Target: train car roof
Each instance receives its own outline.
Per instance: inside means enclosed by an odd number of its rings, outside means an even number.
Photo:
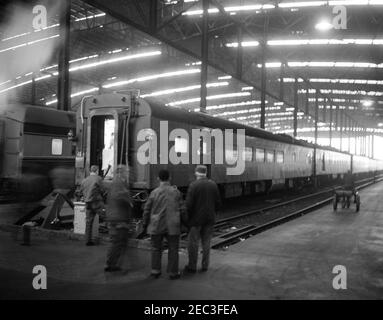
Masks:
[[[68,128],[75,127],[76,114],[72,112],[58,110],[48,107],[43,107],[25,104],[9,104],[5,106],[0,106],[0,116],[4,117],[20,122],[25,123],[29,123],[47,126],[60,127],[64,127]]]
[[[246,135],[284,143],[297,145],[307,147],[314,148],[315,144],[302,140],[297,139],[285,134],[275,134],[263,129],[252,127],[231,121],[215,117],[199,112],[189,111],[184,109],[162,106],[152,99],[144,99],[150,104],[152,115],[157,118],[189,123],[203,127],[206,127],[222,129],[246,129]],[[317,148],[348,154],[347,152],[340,151],[332,147],[320,146],[318,144]]]

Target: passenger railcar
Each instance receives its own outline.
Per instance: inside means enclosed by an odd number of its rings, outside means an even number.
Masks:
[[[18,197],[20,194],[32,199],[43,197],[54,188],[71,189],[74,184],[74,149],[67,137],[68,130],[75,130],[75,114],[48,108],[37,107],[30,105],[11,104],[1,107],[0,120],[0,175],[1,193],[3,197]]]
[[[191,162],[190,141],[181,137],[174,137],[168,141],[168,133],[177,128],[185,130],[188,137],[192,137],[192,129],[210,130],[215,129],[246,129],[246,147],[244,151],[245,169],[241,175],[227,175],[228,164],[214,164],[214,141],[208,150],[208,145],[201,145],[200,153],[204,154],[211,153],[212,163],[209,167],[211,176],[219,185],[223,193],[227,197],[270,189],[274,185],[285,185],[294,186],[316,176],[320,179],[332,179],[340,177],[350,169],[367,174],[383,170],[383,162],[362,157],[354,157],[357,161],[352,165],[353,158],[349,153],[337,151],[332,148],[321,147],[283,135],[273,134],[264,130],[246,126],[207,115],[159,105],[152,101],[146,101],[131,94],[119,94],[115,93],[89,97],[85,99],[77,112],[76,155],[76,181],[77,185],[87,174],[91,164],[99,164],[107,178],[112,178],[112,172],[118,163],[128,163],[131,169],[133,188],[136,192],[149,191],[157,186],[157,174],[160,169],[165,167],[171,171],[173,183],[185,190],[194,177],[195,164]],[[172,147],[180,155],[184,152],[188,152],[189,164],[159,164]],[[152,162],[146,165],[140,164],[137,159],[144,143],[157,144],[157,149]],[[238,157],[235,143],[232,149],[226,148],[224,152],[225,159]],[[162,141],[167,141],[165,148],[160,149],[160,135],[163,134]],[[144,131],[148,131],[144,140],[136,139]],[[167,122],[167,130],[161,131],[161,122]]]

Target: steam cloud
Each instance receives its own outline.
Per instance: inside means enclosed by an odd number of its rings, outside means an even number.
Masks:
[[[0,83],[10,79],[13,82],[0,86],[0,91],[15,84],[15,77],[31,72],[37,72],[43,67],[51,63],[52,59],[56,52],[59,37],[4,52],[0,52]],[[32,33],[25,36],[5,41],[0,41],[0,50],[50,36],[59,33],[59,28],[53,28],[48,31],[34,32],[32,25],[34,15],[32,11],[33,5],[26,6],[16,5],[6,8],[10,14],[6,17],[6,21],[0,26],[0,30],[2,30],[2,39],[3,39],[28,32]],[[60,5],[61,1],[48,1],[44,3],[48,12],[48,25],[49,27],[51,18],[57,16],[61,7]],[[6,105],[15,94],[15,90],[10,90],[0,94],[0,105]],[[23,77],[17,81],[26,81],[32,78]]]

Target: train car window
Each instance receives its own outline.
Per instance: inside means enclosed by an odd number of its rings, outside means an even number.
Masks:
[[[251,147],[245,147],[245,150],[243,150],[243,158],[246,162],[247,161],[251,162],[253,159],[253,151]]]
[[[257,162],[265,162],[265,150],[263,149],[258,149],[257,147],[255,155],[256,161]]]
[[[266,154],[266,162],[270,163],[274,162],[274,158],[275,154],[274,151],[267,151]]]
[[[63,142],[62,139],[52,139],[52,143],[51,150],[52,155],[62,155],[63,146]]]
[[[276,162],[279,163],[283,163],[284,161],[284,152],[282,151],[277,151],[276,154]]]
[[[295,152],[293,152],[292,157],[293,162],[296,162],[297,160],[297,156]]]
[[[188,151],[188,140],[184,138],[178,137],[176,137],[175,140],[174,151],[177,153],[187,153]],[[206,146],[203,147],[206,149]]]

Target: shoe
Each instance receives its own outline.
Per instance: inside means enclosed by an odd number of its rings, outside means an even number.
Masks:
[[[175,280],[180,278],[180,274],[179,273],[177,274],[173,274],[169,276],[170,281],[171,280]]]
[[[88,241],[86,244],[86,246],[95,246],[95,243],[91,241]]]
[[[104,270],[106,272],[113,272],[119,271],[123,270],[119,267],[105,267]]]
[[[198,271],[203,272],[207,272],[208,270],[208,268],[202,268]]]
[[[194,269],[189,268],[189,266],[185,266],[184,271],[184,273],[188,273],[195,274],[196,272],[196,270]]]
[[[158,279],[161,275],[161,273],[151,273],[150,276],[151,278]]]

